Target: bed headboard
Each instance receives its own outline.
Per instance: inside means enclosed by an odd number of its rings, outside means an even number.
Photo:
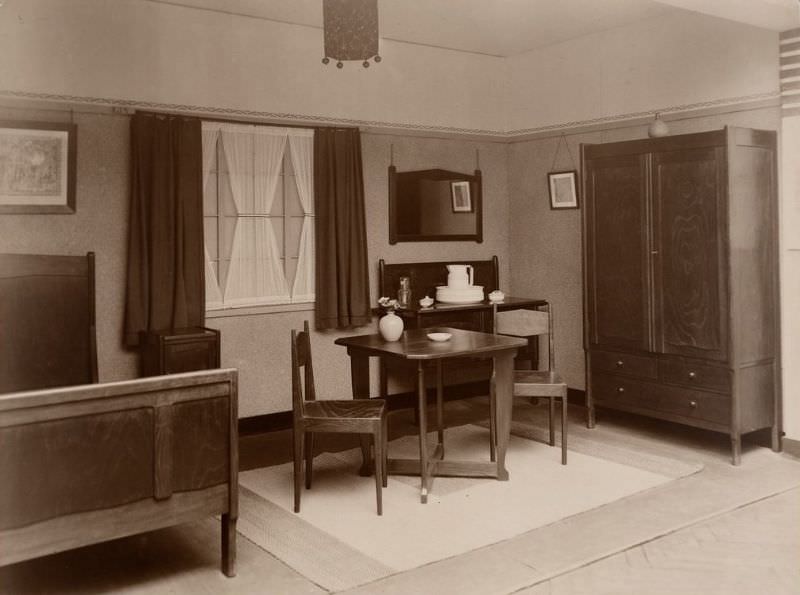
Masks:
[[[410,278],[413,300],[417,300],[425,296],[435,297],[436,286],[447,285],[447,273],[446,264],[463,264],[472,265],[474,270],[474,284],[483,286],[486,294],[499,288],[499,266],[497,257],[493,255],[492,259],[474,261],[454,260],[435,262],[422,262],[387,264],[383,259],[379,259],[379,296],[396,297],[399,286],[399,278],[405,276]]]
[[[0,254],[0,393],[98,382],[95,318],[95,293],[94,252],[82,256],[38,255],[22,254]]]

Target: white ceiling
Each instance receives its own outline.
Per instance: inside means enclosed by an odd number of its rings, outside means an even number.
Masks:
[[[687,10],[733,20],[778,31],[800,26],[798,15],[798,0],[378,0],[380,38],[497,56],[508,56],[641,20]],[[322,24],[322,0],[146,0],[153,2],[191,7],[320,28]]]

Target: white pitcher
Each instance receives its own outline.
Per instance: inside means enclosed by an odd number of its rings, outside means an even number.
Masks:
[[[473,286],[473,269],[472,265],[468,265],[450,264],[452,265],[445,265],[448,270],[447,286],[450,288],[465,288]]]

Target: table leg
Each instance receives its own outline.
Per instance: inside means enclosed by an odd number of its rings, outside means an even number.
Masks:
[[[497,472],[498,480],[508,480],[509,474],[505,467],[505,456],[510,433],[513,393],[513,366],[514,352],[506,352],[494,355],[495,385],[496,438],[497,442],[496,454],[497,458]]]
[[[367,355],[352,353],[350,354],[352,395],[354,399],[364,399],[369,398],[369,358]],[[359,475],[364,476],[368,476],[372,473],[372,469],[370,449],[370,434],[359,434],[362,453],[362,465],[359,471]]]
[[[437,419],[438,443],[441,447],[441,455],[444,459],[444,436],[443,413],[443,364],[441,359],[436,360],[437,385],[436,389],[437,409]]]
[[[419,360],[417,368],[417,384],[418,400],[419,422],[420,457],[421,497],[421,503],[427,503],[428,491],[428,474],[427,437],[427,404],[424,374],[424,363]]]

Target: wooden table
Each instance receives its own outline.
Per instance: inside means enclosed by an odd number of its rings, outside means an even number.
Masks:
[[[346,347],[351,360],[352,393],[354,398],[369,398],[369,357],[416,361],[420,452],[419,459],[389,459],[388,473],[407,475],[421,475],[421,502],[426,503],[431,481],[434,476],[484,477],[508,480],[508,472],[505,467],[505,455],[510,431],[513,379],[513,361],[516,350],[528,344],[524,339],[458,329],[437,327],[437,331],[452,333],[452,338],[444,342],[435,342],[427,338],[428,329],[414,329],[405,331],[398,342],[385,342],[379,334],[338,338],[335,343]],[[444,434],[442,421],[443,401],[442,361],[462,357],[493,358],[496,380],[497,410],[497,462],[481,461],[453,461],[444,459]],[[435,365],[437,404],[437,425],[438,443],[432,455],[428,456],[425,369],[428,364]],[[369,460],[368,445],[362,440],[365,464]]]

